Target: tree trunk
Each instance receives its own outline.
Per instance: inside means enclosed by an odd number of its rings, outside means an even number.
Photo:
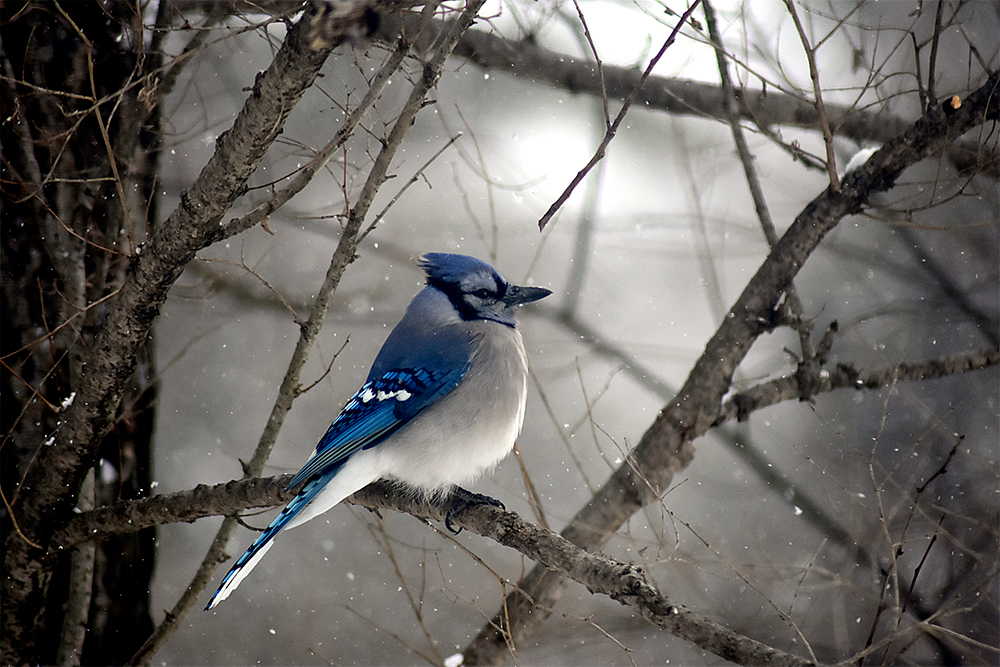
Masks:
[[[59,422],[61,410],[73,399],[73,390],[103,314],[102,299],[115,291],[125,272],[128,254],[147,234],[147,225],[156,218],[154,180],[159,140],[159,114],[142,103],[143,89],[129,84],[160,63],[160,54],[146,50],[150,40],[132,3],[33,3],[3,24],[3,201],[2,410],[2,488],[6,501],[2,517],[3,540],[16,531],[31,540],[37,526],[17,513],[23,475]],[[45,594],[44,612],[36,618],[17,618],[17,627],[5,626],[3,663],[35,663],[110,664],[126,661],[152,628],[148,593],[153,564],[154,529],[101,542],[95,549],[55,556],[38,551],[37,558],[56,560],[49,579],[37,588]],[[150,340],[95,463],[97,504],[148,496],[151,481],[150,452],[156,394],[156,376]],[[84,632],[63,627],[65,618],[84,619]],[[91,561],[89,567],[71,568],[73,554]],[[85,605],[75,616],[65,607]],[[4,597],[11,581],[4,571]]]

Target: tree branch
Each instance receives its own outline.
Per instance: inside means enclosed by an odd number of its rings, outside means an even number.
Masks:
[[[940,150],[976,125],[1000,116],[1000,73],[993,72],[986,83],[970,95],[954,115],[944,119],[923,116],[907,131],[881,148],[860,168],[847,173],[837,192],[830,188],[812,201],[797,217],[754,276],[709,342],[674,401],[668,403],[622,464],[561,533],[571,542],[591,551],[599,550],[629,517],[668,488],[674,474],[689,465],[694,455],[693,440],[707,431],[717,420],[721,399],[730,386],[733,373],[759,335],[765,332],[783,293],[813,251],[843,217],[860,212],[872,194],[889,189],[904,169]],[[522,580],[520,590],[510,593],[499,613],[486,624],[464,652],[465,664],[500,664],[505,660],[510,642],[518,644],[545,621],[565,587],[565,576],[537,566]]]
[[[484,69],[501,72],[572,92],[623,100],[635,89],[642,73],[633,67],[602,64],[599,71],[594,62],[544,48],[531,36],[517,41],[508,39],[491,30],[470,29],[463,36],[454,52]],[[726,120],[725,94],[720,86],[684,79],[663,77],[653,75],[641,86],[634,102],[637,106],[684,116],[694,116]],[[741,88],[738,95],[740,118],[754,122],[763,128],[778,126],[820,129],[821,122],[814,104],[805,98],[784,92],[773,86],[758,89]],[[904,132],[911,121],[879,112],[872,112],[838,104],[826,104],[825,109],[835,134],[859,142],[884,143]],[[994,176],[998,174],[996,154],[983,158],[976,142],[956,142],[945,150],[947,158],[961,173],[986,171]],[[384,15],[373,38],[389,45],[394,43],[404,26],[418,19],[415,15]],[[257,3],[234,2],[229,6],[233,12],[265,11],[275,14],[288,11],[295,3],[287,0],[271,0]],[[173,4],[188,8],[205,4],[203,0],[178,0]]]
[[[826,110],[823,98],[823,92],[819,79],[819,72],[816,63],[815,54],[818,47],[811,46],[807,35],[796,10],[793,0],[785,0],[785,5],[792,19],[805,53],[813,86],[814,104],[822,133],[826,150],[825,166],[831,183],[830,187],[836,190],[839,186],[833,140],[834,139],[829,116]]]
[[[807,400],[817,395],[844,388],[865,389],[876,389],[898,382],[929,380],[994,366],[1000,363],[1000,349],[984,349],[937,359],[909,362],[867,370],[859,370],[854,364],[838,363],[834,368],[821,370],[815,382],[804,388],[799,373],[769,381],[737,394],[723,404],[718,417],[713,425],[717,426],[730,420],[745,421],[752,412],[791,399]]]
[[[805,665],[810,663],[733,632],[706,618],[672,603],[648,582],[640,568],[582,550],[555,533],[526,521],[515,513],[481,505],[470,507],[452,521],[459,526],[513,548],[546,568],[558,570],[587,587],[592,593],[604,594],[636,611],[650,622],[699,647],[731,660],[750,665]],[[132,529],[175,521],[193,521],[198,518],[253,507],[266,507],[290,500],[294,494],[283,491],[292,474],[264,479],[247,479],[126,503],[79,515],[61,535],[99,538],[125,526]],[[387,509],[408,513],[419,518],[443,521],[451,509],[448,500],[428,501],[391,482],[379,481],[354,494],[348,501],[372,510]]]
[[[605,595],[634,610],[649,622],[705,650],[737,663],[747,665],[807,665],[811,662],[777,650],[727,629],[707,618],[674,604],[649,583],[640,567],[587,552],[551,531],[526,521],[517,514],[486,505],[477,505],[462,512],[453,523],[518,551],[549,571],[558,571],[583,585],[591,592]],[[369,486],[354,495],[351,501],[372,509],[385,508],[443,521],[449,510],[449,502],[429,503],[415,499],[409,494],[401,493],[390,484],[380,482]]]
[[[623,99],[638,85],[642,73],[634,68],[602,64],[600,73],[595,63],[544,48],[531,38],[515,42],[491,32],[470,29],[454,52],[485,69],[502,72],[577,93]],[[680,115],[726,119],[726,93],[720,86],[682,79],[650,76],[638,90],[634,104],[640,107]],[[803,98],[776,90],[740,88],[738,114],[741,119],[752,121],[766,127],[779,126],[821,129],[821,119],[814,104]],[[825,111],[836,134],[859,142],[884,143],[902,134],[910,124],[906,119],[835,104],[826,104]],[[997,175],[996,155],[983,160],[979,145],[972,142],[958,142],[946,148],[947,159],[961,172],[984,171]],[[379,31],[381,35],[390,34],[393,27],[390,21]]]

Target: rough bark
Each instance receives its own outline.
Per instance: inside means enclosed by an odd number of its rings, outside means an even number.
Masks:
[[[50,541],[54,531],[71,513],[86,472],[104,458],[147,476],[136,488],[148,490],[148,443],[142,453],[121,438],[123,430],[152,424],[122,411],[123,404],[132,409],[151,398],[141,380],[154,377],[143,355],[153,323],[171,285],[199,249],[243,230],[240,224],[219,224],[332,49],[365,21],[367,2],[335,7],[315,1],[290,29],[270,68],[259,76],[232,129],[219,137],[213,157],[166,221],[154,225],[151,182],[134,188],[130,169],[151,179],[155,169],[137,167],[131,157],[141,142],[139,129],[156,104],[156,85],[133,4],[30,5],[4,26],[4,107],[16,110],[16,122],[4,125],[5,184],[4,226],[19,230],[5,239],[5,298],[18,289],[24,298],[10,300],[20,328],[4,342],[4,354],[15,352],[4,371],[4,433],[17,444],[5,450],[5,496],[2,661],[7,664],[53,662],[60,615],[55,586],[63,585],[66,556]],[[116,586],[137,574],[111,555],[97,561],[97,598],[118,596]],[[138,368],[141,388],[133,395],[129,383]],[[121,661],[120,654],[99,654],[98,662]],[[121,614],[136,618],[134,605],[126,604]],[[94,269],[106,272],[99,281],[86,273]],[[149,557],[138,556],[144,570],[152,566]],[[118,649],[128,657],[135,645]],[[115,479],[115,489],[131,486]],[[49,30],[31,28],[44,21]]]
[[[28,5],[3,26],[3,153],[3,384],[2,431],[4,435],[2,490],[14,507],[3,514],[4,547],[24,555],[32,553],[17,530],[34,534],[42,514],[27,517],[19,511],[31,490],[17,487],[30,465],[44,456],[43,442],[60,428],[63,407],[74,400],[103,312],[99,305],[123,282],[129,241],[157,214],[152,194],[157,157],[159,115],[138,101],[139,88],[128,85],[158,65],[157,55],[144,52],[133,5],[112,2],[106,4]],[[151,624],[147,591],[153,564],[153,531],[147,530],[100,543],[96,552],[77,558],[77,567],[70,568],[70,551],[53,554],[32,581],[41,585],[30,593],[28,617],[5,616],[4,641],[30,636],[31,653],[3,653],[5,664],[30,658],[48,664],[60,660],[96,664],[110,662]],[[109,410],[110,422],[79,473],[82,477],[100,459],[104,475],[96,475],[96,496],[103,504],[147,495],[155,386],[151,350],[144,340],[135,355],[144,359],[139,372],[128,376],[119,391],[125,400]],[[11,608],[5,593],[27,573],[4,567],[4,614]],[[63,627],[63,606],[68,603],[85,606],[67,617],[67,623],[87,626],[86,644],[78,628]],[[67,504],[75,503],[75,493],[67,495]]]

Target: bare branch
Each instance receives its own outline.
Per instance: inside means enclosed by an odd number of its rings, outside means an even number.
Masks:
[[[584,14],[577,0],[574,0],[574,6],[584,30],[584,35],[587,43],[594,57],[594,61],[596,65],[601,88],[601,99],[603,108],[604,120],[604,124],[606,129],[611,127],[611,122],[608,104],[608,97],[603,72],[603,65],[600,56],[594,43]]]
[[[714,9],[709,1],[705,0],[704,7],[710,38],[715,48],[721,84],[726,100],[726,114],[731,131],[761,228],[769,246],[773,247],[778,242],[778,237],[754,162],[739,119],[736,92],[730,76],[727,57],[718,28]],[[803,357],[807,359],[812,358],[815,352],[812,346],[809,327],[799,327],[798,333]],[[787,304],[793,314],[800,317],[803,311],[801,301],[793,284],[789,284],[787,291]]]
[[[572,92],[600,96],[602,92],[601,78],[593,62],[543,48],[532,40],[512,42],[494,33],[471,29],[456,49],[456,55],[462,55],[480,67],[552,85]],[[653,109],[675,114],[725,119],[725,96],[720,86],[689,80],[650,75],[639,89],[633,103],[646,109]],[[740,95],[740,117],[745,120],[760,119],[763,123],[792,127],[819,128],[819,120],[815,107],[804,99],[773,90],[743,89]],[[837,121],[838,133],[856,140],[885,141],[905,130],[906,120],[879,115],[876,123],[874,114],[829,104],[826,112]],[[623,99],[636,89],[642,73],[632,68],[606,64],[602,67],[607,97]]]
[[[606,595],[631,608],[652,623],[701,648],[741,664],[756,665],[806,665],[811,663],[731,631],[712,621],[671,602],[652,585],[638,567],[586,552],[555,533],[526,521],[515,513],[488,506],[472,506],[454,519],[454,524],[517,550],[543,567],[561,572],[585,586],[592,592]],[[193,490],[126,503],[85,514],[89,517],[62,534],[67,536],[85,523],[90,525],[94,536],[107,534],[103,527],[166,522],[170,520],[192,521],[196,518],[249,507],[263,507],[290,500],[294,495],[283,490],[293,475],[263,479],[245,479],[211,487],[200,486]],[[450,511],[449,501],[427,501],[390,482],[380,481],[366,487],[352,496],[349,501],[373,510],[388,509],[408,513],[416,517],[443,521]]]
[[[815,385],[804,388],[798,374],[769,381],[735,395],[723,405],[714,425],[720,425],[730,420],[745,421],[752,412],[792,399],[807,400],[820,394],[844,388],[863,389],[877,389],[893,383],[927,380],[996,366],[1000,361],[1000,349],[986,349],[948,357],[917,362],[905,362],[897,365],[865,370],[856,368],[854,364],[838,363],[834,368],[820,371]]]
[[[555,533],[526,521],[516,514],[491,506],[479,505],[460,514],[456,523],[462,527],[515,549],[549,571],[558,571],[585,586],[590,592],[603,594],[631,608],[651,623],[703,649],[739,664],[752,665],[807,665],[811,662],[772,648],[734,632],[704,617],[671,602],[652,585],[639,567],[585,551]],[[425,506],[380,484],[372,484],[356,494],[352,500],[372,509],[384,507],[442,521],[448,512],[448,503]]]
[[[807,58],[811,80],[813,85],[814,102],[826,149],[826,159],[825,164],[830,180],[831,187],[835,190],[839,188],[839,184],[830,119],[826,110],[815,55],[819,45],[815,47],[811,46],[795,7],[794,0],[785,0],[785,4],[792,18]]]
[[[585,167],[580,170],[563,192],[542,216],[538,223],[539,230],[543,229],[549,221],[568,199],[577,186],[583,179],[604,156],[607,148],[645,81],[649,78],[652,70],[669,47],[674,43],[676,36],[687,20],[697,7],[701,0],[695,0],[679,19],[677,24],[658,52],[651,60],[643,74],[636,85],[626,97],[618,114],[608,128],[602,141],[594,155]]]

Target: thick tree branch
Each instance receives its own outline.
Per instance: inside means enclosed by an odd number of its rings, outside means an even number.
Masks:
[[[553,532],[525,521],[517,514],[489,506],[471,506],[454,520],[457,525],[515,549],[544,567],[562,572],[595,593],[604,594],[631,608],[655,625],[706,650],[731,660],[750,665],[806,665],[811,663],[733,632],[706,618],[672,603],[648,582],[640,568],[584,551]],[[124,527],[135,529],[141,525],[194,520],[201,517],[253,507],[265,507],[290,500],[294,495],[283,490],[293,475],[282,475],[274,478],[235,480],[228,483],[126,503],[85,514],[62,534],[69,537],[85,525],[95,539]],[[444,521],[451,503],[427,501],[390,482],[380,481],[366,487],[352,496],[350,502],[372,510],[387,509],[408,513],[419,518]]]
[[[200,485],[190,490],[119,503],[91,511],[73,515],[67,524],[54,535],[54,542],[62,548],[91,539],[99,540],[116,533],[134,531],[167,523],[190,522],[210,516],[229,515],[249,508],[270,507],[290,500],[294,494],[283,491],[294,475],[288,474],[274,477],[241,479],[211,486]]]
[[[595,63],[544,48],[531,38],[513,42],[491,32],[470,29],[456,50],[456,54],[464,56],[485,69],[495,70],[565,89],[571,92],[601,96],[601,79]],[[721,86],[689,80],[654,76],[649,77],[639,89],[635,102],[636,106],[681,115],[690,115],[726,120],[726,95]],[[818,129],[820,120],[815,108],[808,100],[775,90],[765,91],[742,88],[739,92],[739,114],[742,119],[759,121],[763,124]],[[827,107],[828,116],[837,119],[837,133],[861,141],[886,141],[905,130],[907,124],[903,119],[879,116],[878,122],[874,122],[874,115],[847,107],[831,105]],[[639,84],[642,72],[634,68],[604,64],[602,65],[608,98],[624,99]]]
[[[815,382],[810,382],[808,387],[804,387],[799,373],[769,381],[737,394],[724,403],[714,426],[732,420],[745,421],[752,412],[791,399],[807,400],[819,394],[843,388],[866,389],[876,389],[898,382],[929,380],[994,366],[1000,363],[1000,349],[986,349],[951,356],[946,358],[912,362],[872,369],[859,369],[848,363],[839,363],[833,368],[820,370]]]
[[[469,512],[457,521],[460,525],[515,549],[551,571],[556,570],[584,585],[592,592],[605,594],[637,611],[650,622],[706,650],[741,664],[808,664],[803,661],[736,634],[700,616],[674,606],[647,583],[640,570],[633,566],[592,555],[545,529],[529,524],[515,514],[484,507]],[[248,508],[269,507],[289,501],[295,494],[284,491],[293,475],[237,480],[209,487],[201,485],[192,490],[118,504],[76,515],[54,538],[64,548],[116,534],[174,522],[192,522],[203,517],[235,513]],[[724,414],[728,418],[784,400],[799,399],[841,388],[874,389],[898,382],[917,381],[975,370],[1000,363],[1000,351],[992,350],[859,373],[846,364],[839,364],[835,373],[811,388],[814,393],[805,397],[795,377],[783,378],[744,393],[727,402]],[[429,503],[388,482],[378,482],[358,492],[349,501],[373,510],[387,508],[442,522],[449,509],[448,503]]]
[[[603,594],[631,608],[653,624],[705,650],[740,664],[753,665],[809,665],[808,661],[772,648],[734,632],[700,615],[674,604],[650,584],[639,567],[585,551],[553,532],[526,521],[517,514],[486,505],[472,506],[458,516],[456,524],[518,551],[548,570],[560,572],[585,586],[592,593]],[[392,485],[380,482],[369,486],[354,495],[351,501],[372,509],[386,508],[443,521],[450,507],[449,503],[427,503],[394,489]]]
[[[623,99],[639,84],[642,72],[634,68],[602,64],[601,73],[593,62],[546,49],[530,38],[514,42],[492,32],[469,30],[456,50],[456,54],[464,56],[484,69],[499,71],[573,92]],[[640,88],[634,103],[638,107],[677,114],[726,120],[726,94],[721,86],[683,79],[650,76]],[[821,121],[815,106],[809,100],[774,89],[767,90],[742,87],[738,92],[738,117],[767,127],[780,126],[820,129]],[[859,142],[884,143],[903,133],[910,124],[906,119],[835,104],[827,104],[825,110],[835,134]],[[975,143],[959,142],[945,149],[948,158],[962,173],[986,170],[995,175],[997,170],[996,156],[983,156]],[[380,33],[390,29],[388,24]]]

